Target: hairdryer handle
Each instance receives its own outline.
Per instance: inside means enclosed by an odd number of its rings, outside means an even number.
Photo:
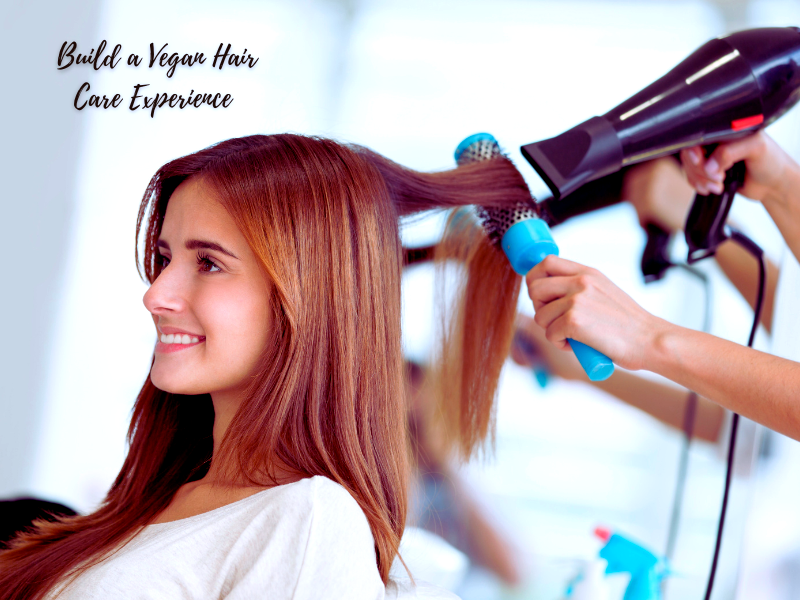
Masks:
[[[514,224],[506,231],[501,240],[501,246],[515,272],[524,276],[528,271],[550,254],[558,255],[558,247],[553,239],[547,224],[540,219],[525,219]],[[607,379],[614,372],[614,365],[610,358],[588,346],[572,339],[567,339],[584,370],[591,381],[601,381]]]
[[[741,161],[734,164],[726,173],[722,194],[710,194],[706,196],[696,195],[684,228],[686,241],[689,249],[688,263],[691,264],[700,260],[714,255],[718,246],[728,238],[726,227],[727,217],[738,189],[744,184],[746,173],[745,162]]]
[[[671,234],[654,223],[648,223],[645,227],[647,237],[647,241],[642,255],[641,264],[641,270],[646,283],[650,283],[662,279],[666,271],[673,265],[670,259],[668,250],[671,238]]]

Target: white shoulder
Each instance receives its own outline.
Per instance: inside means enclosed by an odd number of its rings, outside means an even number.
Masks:
[[[345,598],[357,600],[384,600],[385,590],[378,571],[373,537],[366,516],[356,501],[344,487],[324,477],[315,477],[310,480],[310,524],[307,541],[303,553],[302,565],[293,599],[300,600],[323,598]]]
[[[318,476],[311,479],[312,491],[311,500],[311,538],[318,543],[329,543],[341,548],[346,547],[351,551],[360,550],[356,555],[364,557],[368,554],[370,562],[375,563],[374,548],[374,540],[368,519],[355,498],[341,485],[325,477]]]
[[[340,484],[330,479],[320,476],[315,476],[309,480],[312,487],[312,500],[314,513],[322,515],[336,515],[340,518],[354,519],[368,524],[365,514],[353,496]]]
[[[413,582],[406,577],[391,575],[389,584],[384,587],[378,574],[372,533],[366,516],[352,495],[342,485],[323,477],[316,477],[311,480],[314,487],[312,524],[307,553],[306,571],[319,572],[320,566],[317,561],[324,561],[327,574],[327,597],[358,598],[381,600],[459,600],[456,595],[420,580]],[[337,590],[344,595],[338,596],[334,591],[339,581],[343,586]]]
[[[348,499],[358,506],[355,500],[349,492],[343,486],[329,478],[322,476],[314,476],[308,480],[313,485],[315,494],[318,498],[337,499],[340,501],[346,502]]]

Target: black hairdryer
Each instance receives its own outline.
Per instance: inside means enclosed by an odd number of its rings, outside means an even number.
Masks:
[[[616,173],[626,166],[674,153],[686,147],[712,144],[746,136],[776,120],[800,100],[800,28],[789,27],[750,29],[709,41],[660,79],[601,117],[594,117],[556,137],[522,146],[522,153],[548,185],[554,196],[549,208],[555,214],[562,199],[590,182]],[[744,169],[740,166],[729,171],[723,194],[697,198],[687,221],[686,229],[691,261],[713,254],[716,245],[725,239],[724,225],[735,190],[743,183]],[[585,212],[572,201],[575,211]]]

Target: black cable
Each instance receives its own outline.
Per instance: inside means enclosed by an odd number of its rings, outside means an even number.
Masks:
[[[705,600],[710,600],[717,568],[729,495],[739,418],[738,413],[733,413],[732,424],[727,459],[727,468],[723,499],[720,515],[714,553],[705,596]],[[752,347],[762,312],[765,289],[766,265],[762,249],[745,235],[735,229],[729,229],[729,237],[756,258],[759,264],[759,284],[754,313],[754,319],[748,342],[748,347]]]

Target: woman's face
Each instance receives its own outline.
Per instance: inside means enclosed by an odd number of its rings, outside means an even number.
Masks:
[[[270,284],[245,239],[228,213],[201,179],[193,178],[182,183],[170,197],[158,243],[163,269],[144,296],[144,304],[153,317],[159,336],[150,378],[157,388],[172,393],[189,394],[241,392],[246,387],[269,337],[271,322],[269,303]]]

